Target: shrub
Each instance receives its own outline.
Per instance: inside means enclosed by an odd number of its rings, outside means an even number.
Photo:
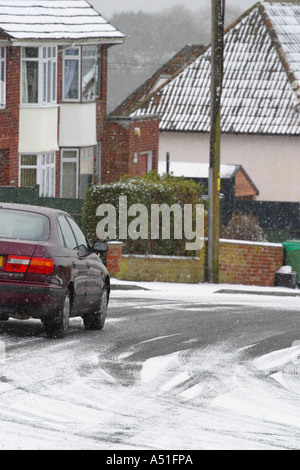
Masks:
[[[248,215],[238,212],[233,215],[232,219],[227,226],[222,228],[222,238],[240,240],[248,241],[265,242],[268,240],[263,230],[260,226],[258,220],[252,212]]]
[[[199,204],[203,203],[202,197],[203,191],[203,186],[192,181],[181,178],[176,178],[171,175],[160,176],[155,172],[151,172],[140,177],[131,178],[123,178],[117,183],[98,185],[89,188],[86,195],[83,208],[83,227],[91,242],[97,238],[96,229],[98,223],[101,219],[96,214],[98,206],[102,204],[111,204],[116,210],[116,227],[119,228],[119,200],[120,196],[126,196],[128,208],[134,204],[142,204],[147,208],[149,216],[148,224],[149,228],[148,238],[146,240],[142,239],[133,240],[129,238],[126,240],[122,240],[124,244],[123,252],[129,254],[147,254],[170,255],[194,255],[194,252],[185,252],[185,240],[174,240],[174,218],[171,212],[171,240],[165,240],[161,239],[157,240],[151,240],[151,204],[167,204],[170,208],[174,203],[179,204],[182,208],[186,204]],[[128,224],[136,217],[128,218]],[[118,238],[118,230],[116,230],[117,234],[116,240]]]

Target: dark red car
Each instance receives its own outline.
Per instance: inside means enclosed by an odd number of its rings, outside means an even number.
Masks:
[[[0,321],[8,320],[10,317],[18,319],[36,318],[42,321],[49,337],[64,337],[68,329],[70,317],[81,316],[86,328],[99,330],[103,328],[105,321],[110,292],[110,280],[108,272],[98,255],[107,250],[107,244],[96,240],[92,247],[83,232],[70,215],[62,211],[48,208],[15,204],[0,203]]]

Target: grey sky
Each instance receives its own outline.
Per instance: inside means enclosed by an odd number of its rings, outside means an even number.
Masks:
[[[141,10],[147,12],[158,12],[166,8],[172,7],[176,4],[183,4],[188,8],[194,10],[198,10],[210,4],[210,0],[134,0],[89,0],[105,18],[110,18],[114,13],[118,13],[126,11],[134,11],[136,12]],[[257,3],[257,0],[226,0],[227,7],[236,6],[242,10],[246,10],[254,4]]]

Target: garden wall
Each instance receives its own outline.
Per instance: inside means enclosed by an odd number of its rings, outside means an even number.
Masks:
[[[121,280],[136,281],[146,281],[192,283],[201,283],[206,281],[206,245],[201,251],[198,257],[193,258],[183,257],[169,257],[148,255],[122,255],[122,244],[114,242],[108,246],[107,266],[112,276]],[[220,240],[220,283],[265,286],[275,286],[275,273],[284,263],[284,247],[280,244],[259,243],[228,240]]]

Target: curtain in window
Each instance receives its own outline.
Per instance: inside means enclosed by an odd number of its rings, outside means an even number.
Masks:
[[[79,99],[79,49],[71,49],[65,51],[64,70],[64,99]]]
[[[99,96],[99,68],[100,52],[100,48],[96,46],[85,46],[82,50],[82,97],[83,101],[89,101],[95,99],[96,96]]]
[[[32,61],[34,62],[23,62],[22,75],[22,89],[23,103],[38,103],[38,62]]]

